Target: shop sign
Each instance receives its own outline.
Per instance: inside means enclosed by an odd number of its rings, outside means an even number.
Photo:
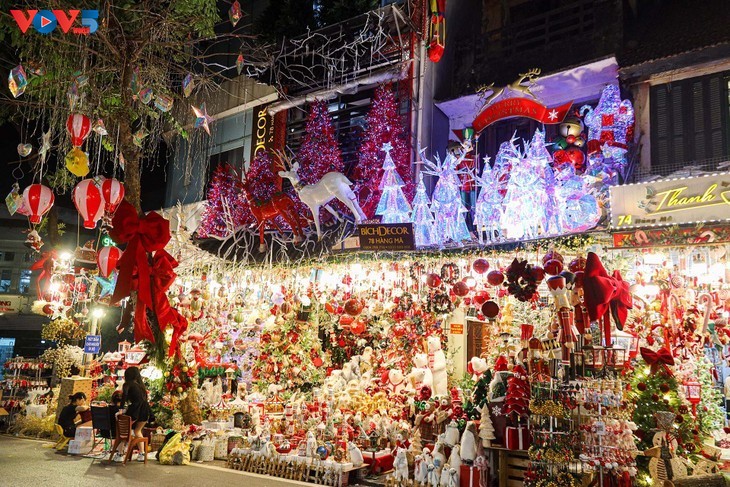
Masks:
[[[615,248],[670,247],[676,247],[690,245],[717,244],[730,242],[730,226],[715,225],[694,227],[684,227],[672,226],[653,229],[634,229],[630,231],[617,232],[613,234],[613,243]]]
[[[730,174],[724,173],[697,177],[683,178],[620,186],[610,187],[611,225],[615,229],[690,224],[730,220]]]
[[[95,354],[99,353],[101,345],[101,335],[87,335],[85,340],[84,349],[84,353]]]
[[[410,222],[404,224],[363,224],[359,225],[359,241],[361,250],[380,251],[394,251],[415,250],[415,241],[413,231],[413,226]]]
[[[24,303],[23,302],[24,300],[22,296],[16,295],[4,295],[0,297],[0,313],[17,313],[21,311]]]
[[[450,334],[455,335],[463,335],[464,329],[464,328],[463,324],[456,323],[452,323],[450,326]]]
[[[258,152],[262,150],[273,151],[276,147],[275,115],[269,114],[267,110],[269,104],[264,104],[255,108],[253,114],[254,119],[253,136],[253,143],[251,147],[251,161],[255,158]]]
[[[552,108],[547,107],[530,98],[524,98],[517,97],[506,99],[489,105],[478,115],[472,123],[472,127],[476,133],[479,133],[492,124],[500,120],[516,117],[524,117],[532,119],[545,124],[558,124],[563,121],[572,106],[572,101],[558,107]]]

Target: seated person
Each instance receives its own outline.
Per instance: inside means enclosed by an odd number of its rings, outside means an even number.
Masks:
[[[106,438],[114,438],[116,430],[116,415],[122,407],[122,390],[115,390],[112,395],[108,406],[110,422],[111,426],[111,430],[100,430],[100,436]]]
[[[89,411],[89,406],[86,405],[86,395],[82,392],[78,392],[69,396],[70,403],[62,409],[58,419],[58,423],[62,428],[65,437],[71,438],[75,438],[76,427],[83,421],[79,420],[77,422],[77,417],[80,413]]]

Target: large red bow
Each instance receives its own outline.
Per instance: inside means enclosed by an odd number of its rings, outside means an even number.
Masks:
[[[623,280],[618,270],[610,276],[595,253],[589,252],[587,256],[583,283],[585,304],[589,317],[593,322],[603,318],[603,332],[606,346],[611,346],[611,328],[610,317],[612,315],[618,329],[622,330],[628,315],[628,310],[632,308],[632,299],[629,289],[629,283]]]
[[[40,273],[36,281],[38,299],[43,299],[42,287],[41,283],[45,280],[49,280],[52,276],[54,262],[57,258],[57,253],[55,249],[42,254],[40,259],[35,262],[31,265],[30,270],[39,270]]]
[[[169,222],[157,213],[153,212],[140,217],[134,207],[124,200],[118,208],[112,220],[113,226],[109,233],[116,243],[127,243],[126,249],[118,263],[119,273],[114,293],[110,302],[115,303],[131,294],[134,284],[134,275],[136,269],[137,283],[137,306],[135,312],[135,342],[144,340],[155,341],[146,317],[146,308],[153,308],[153,304],[150,277],[150,266],[147,253],[162,250],[170,239]]]
[[[155,253],[153,260],[152,285],[152,293],[154,305],[154,309],[160,329],[163,330],[169,326],[173,328],[173,333],[168,354],[171,357],[179,353],[179,342],[180,338],[187,328],[188,324],[187,320],[174,308],[169,303],[166,293],[173,283],[176,276],[174,269],[179,264],[166,250],[160,250]]]
[[[666,348],[661,348],[655,351],[645,347],[641,347],[640,350],[642,357],[647,364],[651,366],[651,373],[654,374],[658,372],[660,368],[664,369],[668,375],[672,376],[673,374],[668,366],[674,366],[674,360],[670,351]]]

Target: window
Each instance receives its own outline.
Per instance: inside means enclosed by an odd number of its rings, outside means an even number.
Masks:
[[[677,81],[651,87],[650,100],[651,124],[651,163],[653,172],[666,175],[684,167],[690,163],[704,166],[713,163],[721,162],[728,157],[728,83],[730,83],[730,72],[716,74]],[[708,166],[698,169],[716,169]]]
[[[3,260],[6,261],[13,261],[15,257],[15,253],[13,252],[4,252],[3,256]]]
[[[12,280],[12,270],[8,269],[5,269],[0,272],[0,292],[5,293],[11,292],[10,291]]]
[[[19,286],[19,294],[26,294],[29,292],[30,286],[31,281],[32,271],[28,270],[22,270],[20,275]]]

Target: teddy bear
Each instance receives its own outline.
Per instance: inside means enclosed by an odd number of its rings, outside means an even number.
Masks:
[[[432,391],[435,396],[446,396],[448,393],[446,362],[446,357],[444,352],[441,347],[441,342],[439,337],[435,336],[429,336],[427,340],[428,354],[428,365],[431,371],[433,378],[433,384]]]

